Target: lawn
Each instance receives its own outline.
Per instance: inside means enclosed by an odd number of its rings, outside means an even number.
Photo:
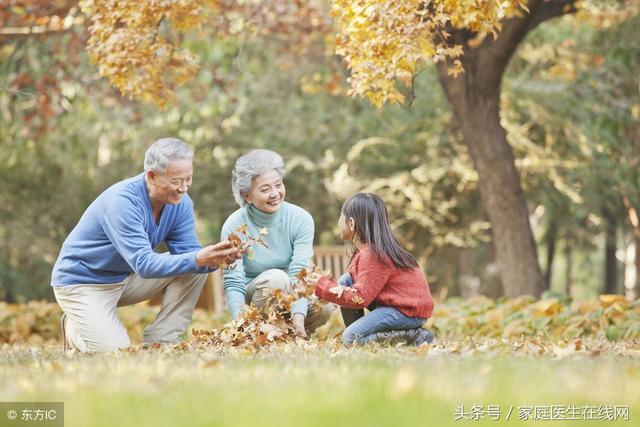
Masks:
[[[1,401],[64,401],[66,426],[174,426],[178,425],[253,426],[298,426],[491,425],[585,425],[612,424],[637,425],[640,408],[640,358],[606,354],[592,355],[541,356],[475,352],[450,352],[446,346],[419,349],[387,348],[343,349],[332,343],[320,344],[279,344],[259,351],[234,350],[158,349],[95,355],[65,354],[56,347],[34,348],[4,345],[0,354]],[[526,406],[567,405],[629,405],[629,421],[518,421],[518,413]],[[482,405],[483,421],[455,420],[457,405],[463,405],[468,415],[473,405]],[[502,412],[499,422],[489,418],[488,405],[499,405]],[[514,408],[509,422],[504,419],[512,404]]]

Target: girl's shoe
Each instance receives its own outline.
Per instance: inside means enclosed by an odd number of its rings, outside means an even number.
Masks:
[[[425,343],[431,343],[434,338],[433,334],[429,331],[423,328],[413,328],[415,329],[397,330],[379,332],[372,334],[370,340],[366,340],[369,342],[377,342],[383,344],[396,344],[403,343],[407,345],[412,345],[419,346]]]
[[[419,346],[425,343],[430,344],[431,344],[434,338],[434,335],[429,330],[422,328],[418,328],[416,335],[412,344],[413,345]]]

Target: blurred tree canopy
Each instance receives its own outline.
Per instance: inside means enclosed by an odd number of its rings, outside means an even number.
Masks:
[[[339,243],[335,227],[341,201],[356,191],[376,191],[387,201],[392,222],[401,239],[419,257],[434,288],[453,294],[464,292],[463,276],[478,277],[486,293],[485,283],[496,286],[491,292],[501,294],[490,216],[480,203],[479,178],[461,127],[439,82],[443,74],[456,74],[464,63],[454,45],[441,55],[442,70],[416,66],[438,53],[438,43],[408,66],[401,61],[419,47],[402,44],[395,70],[386,70],[387,81],[401,80],[408,87],[384,86],[370,93],[346,79],[357,76],[345,52],[335,56],[334,45],[350,50],[348,39],[333,31],[325,2],[230,2],[150,2],[149,20],[133,12],[145,2],[123,2],[122,13],[105,17],[117,31],[96,34],[95,18],[113,2],[84,2],[82,11],[76,2],[11,1],[0,8],[0,136],[0,177],[4,185],[0,197],[0,297],[9,301],[19,298],[51,298],[48,277],[62,242],[89,203],[109,184],[140,171],[145,148],[159,136],[178,136],[196,148],[193,194],[202,242],[217,240],[222,222],[236,207],[230,192],[230,172],[236,157],[252,148],[265,147],[281,152],[287,161],[287,199],[310,210],[316,222],[318,244]],[[548,288],[567,290],[578,296],[606,291],[607,243],[613,226],[614,270],[621,268],[620,251],[638,250],[640,196],[638,171],[640,103],[638,99],[638,15],[618,6],[594,24],[587,17],[571,15],[535,28],[523,41],[506,70],[500,98],[501,122],[514,156],[538,249],[546,255],[543,265]],[[139,49],[137,43],[166,43],[155,58],[140,58],[125,49],[116,59],[94,49],[96,36],[109,37],[120,34],[113,42]],[[97,78],[93,59],[107,78],[100,57],[127,69],[121,82]],[[347,93],[401,100],[407,104],[377,109]],[[484,16],[482,31],[490,33],[501,21]],[[616,277],[609,291],[621,292],[623,277]],[[151,102],[156,88],[161,109]],[[562,255],[555,255],[560,244],[566,249]],[[192,12],[205,7],[210,15]],[[137,22],[118,21],[118,15]],[[518,8],[508,13],[526,13]]]

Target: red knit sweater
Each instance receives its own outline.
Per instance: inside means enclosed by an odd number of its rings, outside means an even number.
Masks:
[[[398,309],[404,314],[410,317],[427,318],[431,317],[434,305],[428,284],[423,272],[419,267],[411,270],[401,270],[392,264],[388,265],[379,260],[374,253],[366,246],[355,254],[348,268],[350,274],[354,281],[353,287],[339,286],[334,279],[323,277],[317,283],[315,293],[318,297],[347,308],[364,308],[374,302],[380,305],[394,307]]]

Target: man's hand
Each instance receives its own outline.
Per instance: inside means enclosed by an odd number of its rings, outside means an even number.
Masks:
[[[207,246],[200,250],[197,254],[197,267],[199,268],[207,266],[210,267],[218,267],[222,264],[231,264],[242,257],[244,252],[243,247],[236,247],[227,239],[216,244]]]
[[[305,338],[307,337],[307,335],[304,324],[305,318],[304,314],[296,313],[293,316],[293,323],[295,334],[300,337]]]

